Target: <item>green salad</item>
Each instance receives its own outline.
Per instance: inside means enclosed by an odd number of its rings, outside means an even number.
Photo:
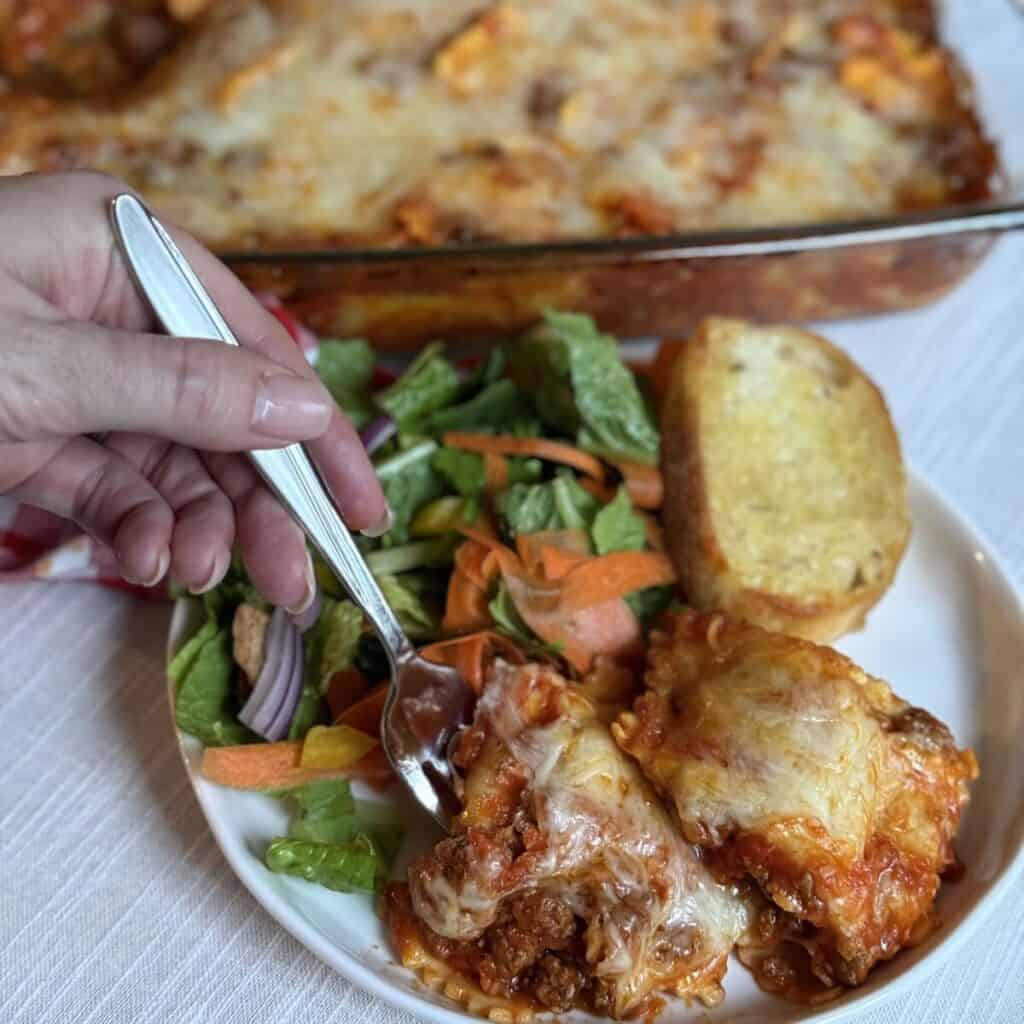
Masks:
[[[674,573],[660,546],[657,513],[660,503],[659,434],[646,385],[620,359],[617,343],[580,314],[550,312],[528,334],[497,346],[471,368],[452,362],[441,343],[426,346],[398,378],[381,387],[372,347],[359,340],[321,342],[315,364],[318,374],[361,433],[395,519],[383,537],[356,541],[407,634],[440,661],[455,658],[473,686],[496,645],[512,645],[526,657],[556,661],[569,678],[584,680],[598,658],[627,659],[635,655],[646,624],[672,601]],[[262,601],[237,558],[223,582],[203,598],[205,621],[170,663],[177,725],[207,746],[202,771],[215,782],[277,793],[295,809],[289,833],[273,840],[265,854],[266,867],[341,891],[374,889],[387,873],[400,833],[370,805],[359,805],[348,788],[352,779],[383,785],[390,776],[376,738],[388,666],[381,646],[326,565],[314,559],[320,593],[315,615],[303,623]]]

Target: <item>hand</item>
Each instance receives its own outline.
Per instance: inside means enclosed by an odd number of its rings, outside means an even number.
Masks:
[[[313,600],[314,581],[302,534],[239,452],[305,441],[351,529],[380,529],[387,525],[388,508],[359,438],[285,331],[226,268],[185,233],[173,231],[176,240],[245,348],[240,350],[204,340],[175,340],[149,333],[156,325],[128,274],[108,224],[108,202],[126,187],[115,180],[92,172],[0,179],[0,492],[69,518],[115,552],[123,576],[130,581],[152,586],[167,573],[197,593],[215,586],[225,574],[236,537],[251,579],[269,601],[300,612]],[[102,443],[88,436],[105,433]]]

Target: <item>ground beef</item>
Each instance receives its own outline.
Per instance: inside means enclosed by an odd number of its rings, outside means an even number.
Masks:
[[[480,984],[486,993],[510,996],[518,987],[518,975],[532,965],[543,951],[543,947],[534,936],[524,931],[511,921],[505,919],[488,929],[484,938],[485,954],[480,964]]]
[[[546,953],[537,963],[531,972],[529,986],[538,1002],[548,1010],[555,1012],[564,1012],[573,1008],[580,992],[586,984],[586,977],[578,965],[553,953]]]
[[[409,873],[425,880],[438,872],[456,888],[461,888],[467,879],[472,877],[481,882],[480,864],[491,864],[492,872],[507,869],[522,851],[522,840],[514,829],[506,827],[491,831],[472,828],[461,834],[449,837],[439,842],[432,852],[421,858],[413,866]]]
[[[483,954],[479,967],[480,986],[490,994],[511,995],[514,991],[530,990],[535,983],[535,971],[531,970],[553,951],[565,951],[575,942],[577,931],[576,920],[570,908],[561,900],[541,892],[531,892],[513,896],[504,904],[500,917],[485,932],[482,941]]]
[[[552,950],[564,950],[576,932],[576,921],[571,909],[564,901],[538,891],[519,896],[510,902],[510,913],[520,928],[538,936],[546,948]]]

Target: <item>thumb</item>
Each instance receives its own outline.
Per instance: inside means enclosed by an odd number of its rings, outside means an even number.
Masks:
[[[274,447],[319,437],[327,431],[336,408],[330,395],[315,377],[302,376],[257,353],[202,339],[180,339],[68,322],[23,321],[8,327],[6,370],[0,381],[0,441],[25,441],[113,430],[148,433],[192,447],[217,451],[235,451]]]

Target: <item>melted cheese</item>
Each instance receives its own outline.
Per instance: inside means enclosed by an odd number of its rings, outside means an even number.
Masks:
[[[770,643],[764,649],[691,680],[672,695],[674,728],[670,739],[645,762],[645,769],[672,794],[682,821],[696,823],[716,842],[737,831],[762,828],[781,820],[802,819],[819,823],[850,860],[861,854],[877,811],[879,778],[886,754],[881,724],[871,716],[863,685],[857,679],[836,679],[826,686],[814,675],[794,675],[791,666],[779,661]]]
[[[639,1005],[653,989],[685,990],[715,1001],[725,957],[748,924],[749,909],[731,888],[717,884],[673,827],[665,811],[633,763],[623,756],[587,700],[574,694],[552,673],[498,663],[478,706],[477,717],[527,771],[529,805],[544,846],[540,853],[521,856],[526,870],[485,854],[472,862],[469,873],[453,880],[442,868],[411,878],[413,904],[421,918],[439,934],[461,939],[474,938],[496,919],[501,901],[512,894],[539,888],[562,899],[586,924],[587,957],[593,975],[613,980],[617,1015]],[[534,724],[531,706],[537,687],[555,689],[560,715],[548,724]]]
[[[925,931],[941,873],[953,862],[952,842],[977,765],[972,752],[958,750],[944,725],[893,695],[887,683],[869,676],[836,651],[725,618],[722,614],[680,613],[670,632],[653,638],[645,695],[611,727],[621,746],[638,759],[645,775],[674,803],[686,836],[706,848],[713,868],[727,877],[751,876],[774,906],[784,911],[780,927],[758,926],[769,945],[797,943],[810,958],[810,975],[829,992],[836,983],[860,984],[876,961],[890,957]],[[771,970],[771,958],[750,957],[751,962]]]
[[[882,31],[907,17],[892,0],[684,0],[516,0],[386,0],[221,0],[189,25],[184,42],[136,88],[109,102],[45,105],[15,97],[0,105],[0,169],[12,172],[87,164],[126,178],[163,211],[209,243],[220,245],[443,242],[465,238],[533,240],[793,222],[894,212],[912,195],[918,204],[940,204],[962,187],[986,190],[987,181],[965,182],[944,170],[950,154],[975,152],[984,143],[963,102],[954,94],[935,104],[936,84],[953,80],[949,56],[909,32]],[[866,18],[892,54],[882,77],[897,75],[898,111],[891,112],[866,89],[861,33],[837,31],[850,17]],[[411,204],[427,212],[412,230],[402,214]],[[840,73],[856,57],[858,74]]]

